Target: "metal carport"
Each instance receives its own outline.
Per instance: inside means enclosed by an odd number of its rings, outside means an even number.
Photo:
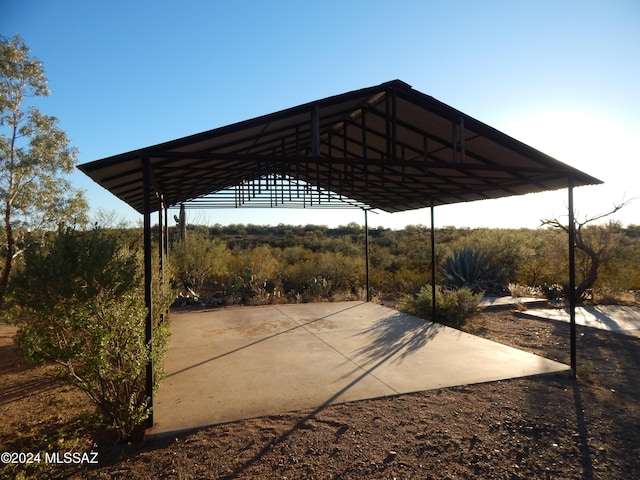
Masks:
[[[569,224],[573,226],[573,190],[575,186],[601,184],[600,180],[567,165],[413,88],[399,79],[382,84],[330,97],[234,124],[80,165],[80,170],[144,215],[145,271],[145,298],[148,310],[147,341],[152,337],[151,283],[151,213],[157,212],[161,232],[166,232],[167,209],[182,204],[195,208],[281,207],[318,208],[346,207],[395,212],[431,207],[433,228],[433,206],[504,197],[564,188],[568,188]],[[575,289],[573,232],[569,229],[570,291]],[[571,367],[575,374],[575,317],[572,312]],[[575,310],[575,295],[570,295],[571,312]],[[149,364],[147,386],[152,385]],[[161,233],[160,257],[164,249]]]

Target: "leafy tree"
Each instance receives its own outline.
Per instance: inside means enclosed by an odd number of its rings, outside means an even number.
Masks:
[[[106,235],[98,229],[88,232],[79,232],[63,228],[49,248],[33,245],[26,251],[24,268],[16,274],[12,282],[16,294],[15,319],[20,329],[15,341],[30,362],[54,362],[63,378],[87,394],[122,440],[136,439],[142,434],[149,409],[146,393],[146,366],[152,353],[154,362],[154,388],[163,378],[162,359],[168,339],[168,323],[155,318],[152,350],[145,342],[145,326],[147,314],[138,252],[121,247],[114,237]],[[171,297],[169,292],[154,280],[154,312],[163,312],[168,306]]]
[[[0,305],[4,301],[14,261],[23,252],[29,242],[29,233],[53,228],[60,222],[75,218],[83,222],[86,205],[83,195],[70,187],[69,182],[61,175],[71,173],[75,164],[76,150],[70,146],[66,134],[58,126],[58,121],[55,117],[42,114],[34,105],[27,105],[27,98],[49,95],[44,69],[40,61],[30,56],[29,48],[17,34],[12,40],[0,36],[0,207],[3,216],[2,247],[0,254],[3,258],[0,277]]]

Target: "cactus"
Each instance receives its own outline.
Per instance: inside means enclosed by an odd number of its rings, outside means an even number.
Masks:
[[[321,276],[317,276],[312,278],[308,280],[307,285],[308,292],[311,296],[316,297],[323,297],[328,296],[331,288],[331,282]]]

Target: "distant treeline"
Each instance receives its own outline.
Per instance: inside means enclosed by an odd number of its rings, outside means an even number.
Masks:
[[[219,294],[295,296],[317,293],[327,296],[361,294],[365,281],[365,231],[363,226],[352,223],[334,228],[315,225],[294,226],[290,225],[265,226],[248,224],[201,226],[188,224],[185,242],[179,242],[177,229],[170,227],[171,248],[170,258],[178,289]],[[436,282],[442,283],[441,268],[446,258],[456,250],[468,248],[481,252],[501,268],[506,283],[535,287],[566,283],[568,278],[568,241],[566,233],[558,229],[507,229],[443,227],[435,229]],[[370,283],[373,291],[382,295],[412,294],[431,281],[431,261],[430,230],[429,226],[414,225],[398,230],[379,227],[369,229],[370,261]],[[640,225],[623,226],[615,221],[606,224],[584,227],[584,237],[599,254],[601,261],[598,278],[594,288],[614,292],[640,289]],[[587,256],[577,251],[577,277],[585,276],[589,266]],[[135,236],[135,231],[131,230],[120,234]]]

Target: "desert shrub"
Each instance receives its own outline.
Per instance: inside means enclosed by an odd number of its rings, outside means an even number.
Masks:
[[[325,252],[315,255],[316,273],[314,276],[320,276],[331,281],[330,294],[341,292],[355,291],[356,289],[364,284],[365,276],[365,271],[364,258],[347,256],[341,253]]]
[[[245,267],[242,272],[229,280],[227,287],[227,295],[234,297],[239,301],[255,305],[259,305],[273,303],[279,300],[282,295],[282,291],[279,279],[270,278],[262,279],[255,274],[253,268]]]
[[[466,247],[476,251],[482,252],[499,271],[506,282],[516,282],[518,279],[518,272],[530,252],[528,250],[529,237],[524,230],[492,229],[481,228],[473,231],[465,241]]]
[[[568,289],[568,285],[563,286],[559,284],[550,284],[544,283],[541,287],[542,292],[546,299],[553,303],[560,303],[564,301],[566,294],[566,290]]]
[[[175,269],[175,273],[182,286],[196,295],[202,294],[205,283],[214,287],[224,283],[227,276],[230,253],[225,244],[212,240],[201,234],[191,233],[182,241],[173,243],[170,255]]]
[[[259,304],[273,303],[280,300],[282,293],[281,270],[281,249],[273,248],[268,245],[260,245],[248,250],[235,249],[230,260],[230,274],[227,281],[227,294],[244,303]]]
[[[426,282],[431,281],[430,268],[413,269],[408,267],[402,267],[395,272],[391,278],[393,283],[392,284],[388,291],[395,292],[401,292],[411,294],[416,294]]]
[[[310,252],[301,245],[296,245],[287,247],[282,250],[282,260],[284,264],[289,265],[294,265],[307,258]]]
[[[436,289],[436,317],[435,321],[456,328],[460,328],[468,317],[478,310],[481,295],[472,292],[468,287],[464,287],[454,290],[444,290],[439,285]],[[400,304],[400,309],[405,312],[423,318],[427,318],[432,320],[432,309],[433,305],[432,286],[426,285],[420,290],[416,296],[409,295],[404,297]]]
[[[283,284],[285,291],[289,292],[291,297],[297,294],[313,297],[317,299],[321,297],[329,297],[338,293],[353,292],[364,285],[364,262],[362,258],[346,256],[341,253],[331,252],[324,252],[318,253],[308,252],[297,257],[291,255],[291,250],[287,249],[284,256],[293,262],[285,265],[283,272]]]
[[[64,379],[85,392],[96,405],[110,427],[117,431],[122,441],[136,438],[144,432],[144,425],[149,413],[148,399],[145,388],[146,369],[151,353],[145,341],[145,325],[147,315],[139,254],[122,248],[115,239],[105,237],[98,229],[88,232],[77,232],[70,229],[60,231],[50,248],[33,247],[26,253],[24,269],[14,279],[16,305],[15,318],[19,330],[16,341],[28,360],[35,363],[52,362],[59,367],[58,372]],[[159,314],[154,320],[154,332],[152,350],[154,365],[154,389],[163,378],[162,360],[168,340],[168,323],[159,321]],[[154,280],[154,312],[164,313],[172,296]]]
[[[516,298],[523,297],[535,297],[541,294],[541,289],[525,285],[510,283],[508,287],[509,292],[511,296]]]
[[[292,293],[294,295],[303,293],[307,286],[308,281],[318,275],[316,263],[313,259],[301,257],[297,262],[285,265],[283,276],[283,283],[285,291]]]

